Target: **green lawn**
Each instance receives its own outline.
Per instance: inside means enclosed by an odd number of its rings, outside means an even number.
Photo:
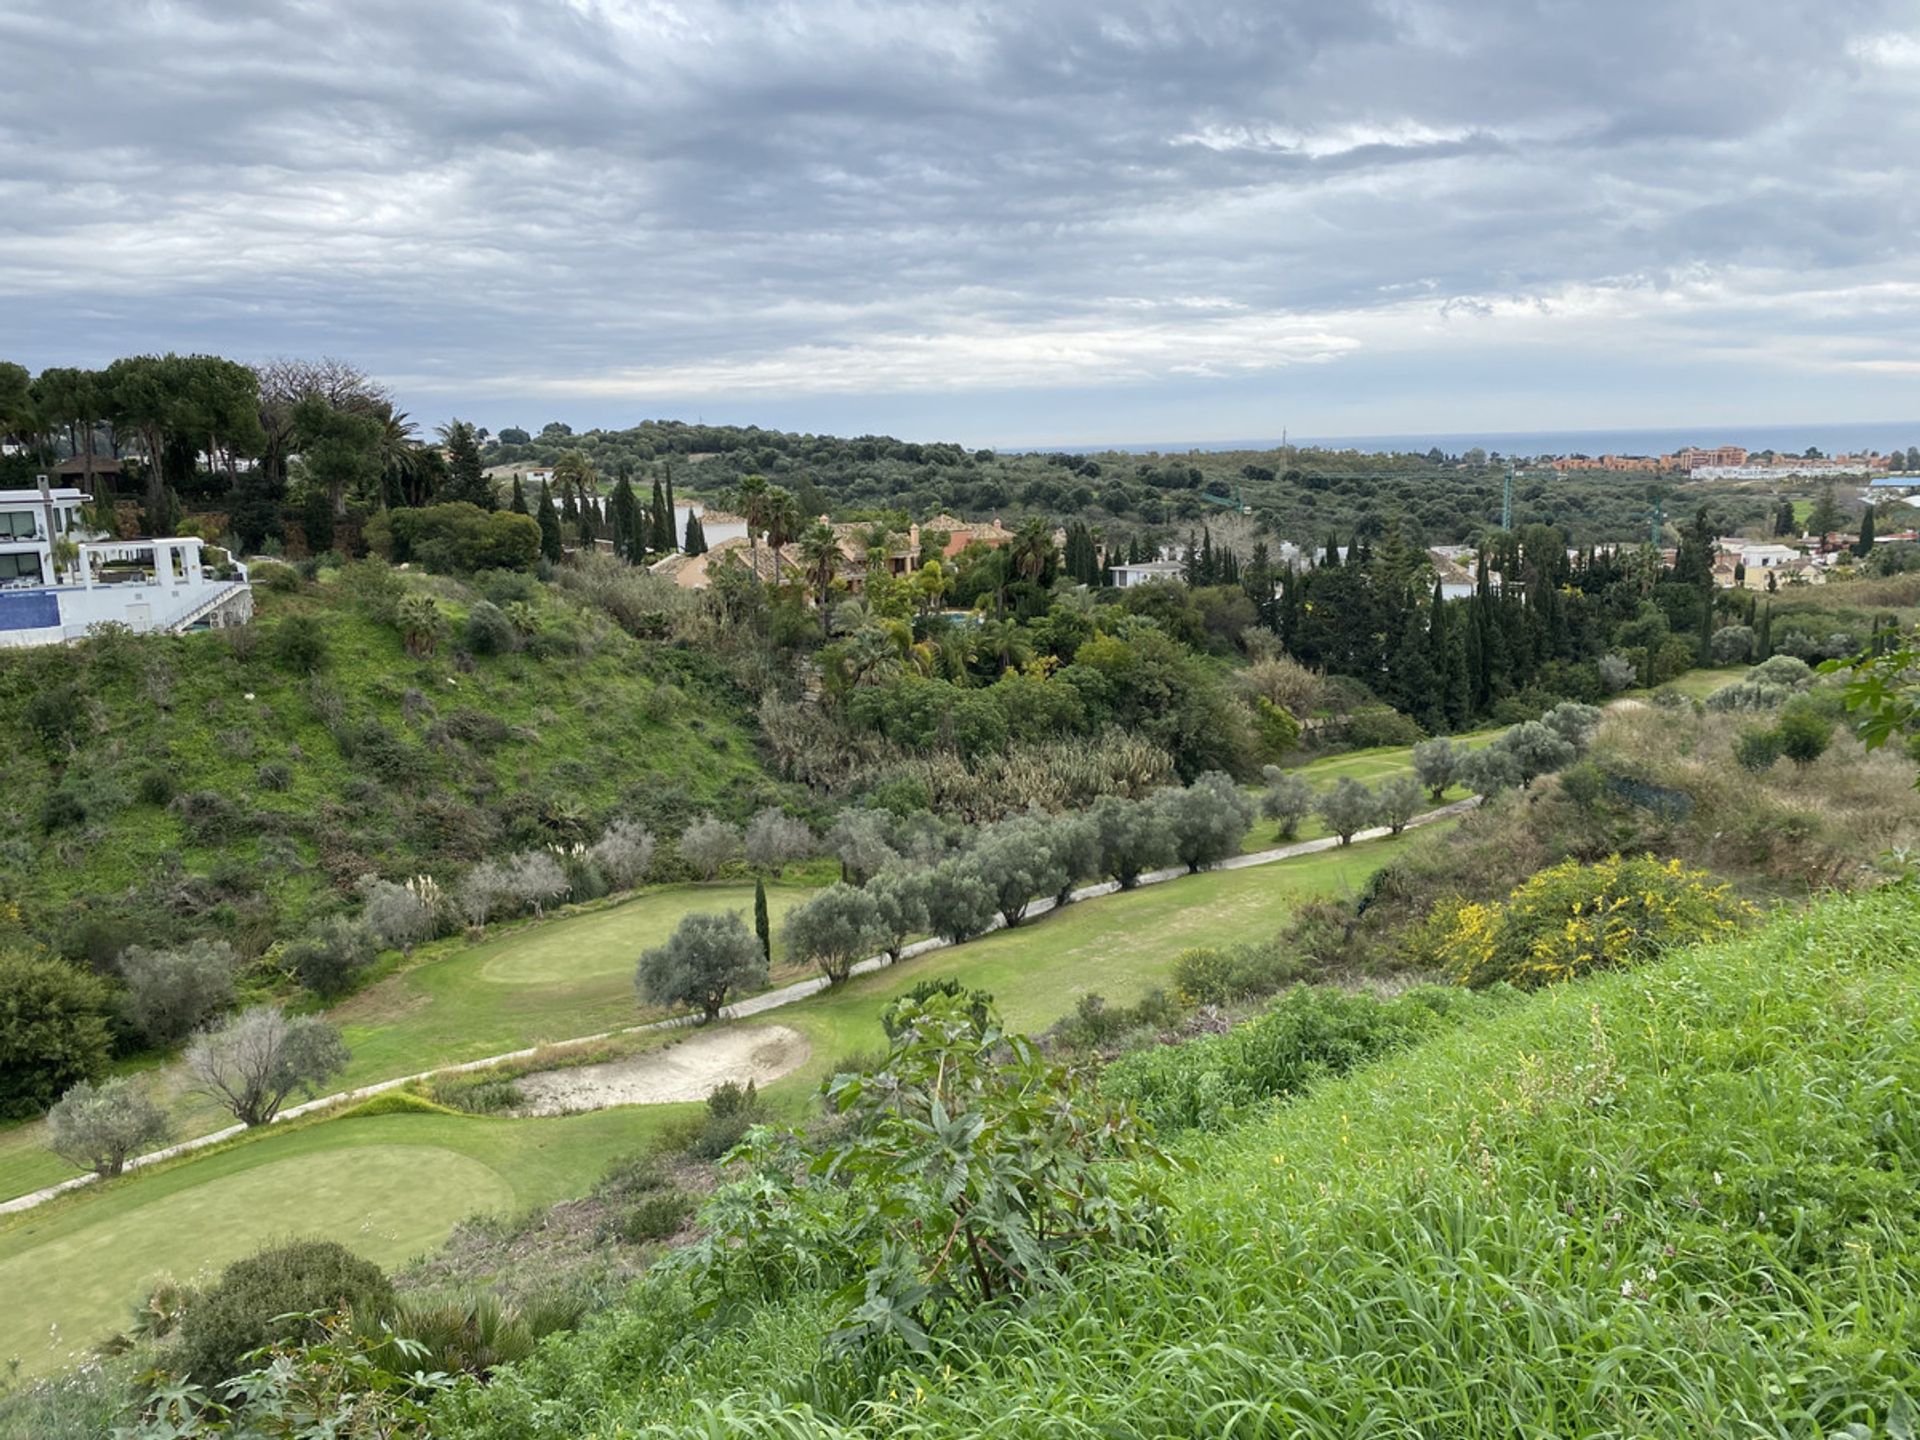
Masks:
[[[12,1299],[0,1312],[0,1364],[18,1355],[27,1374],[52,1370],[125,1322],[148,1281],[163,1272],[183,1281],[211,1272],[275,1238],[316,1235],[337,1239],[384,1265],[400,1264],[437,1246],[459,1219],[476,1212],[544,1205],[581,1191],[615,1155],[643,1146],[666,1117],[687,1107],[647,1107],[544,1120],[511,1120],[410,1113],[338,1119],[258,1135],[212,1154],[107,1185],[15,1219],[0,1234],[0,1293]]]
[[[0,1224],[0,1293],[18,1298],[0,1314],[0,1363],[17,1353],[30,1374],[54,1368],[73,1351],[122,1323],[144,1283],[163,1269],[182,1280],[225,1263],[275,1236],[316,1234],[338,1239],[384,1264],[399,1263],[435,1246],[460,1219],[475,1212],[545,1204],[583,1190],[615,1154],[637,1147],[682,1106],[652,1106],[555,1119],[517,1120],[410,1114],[323,1120],[259,1134],[213,1152],[79,1193]],[[1065,1015],[1085,992],[1126,1004],[1167,981],[1173,960],[1186,947],[1269,938],[1302,896],[1349,893],[1407,841],[1380,841],[1265,867],[1203,874],[1089,902],[960,947],[937,951],[851,982],[841,990],[745,1023],[790,1026],[807,1036],[812,1054],[801,1070],[768,1087],[769,1099],[791,1116],[807,1111],[819,1080],[839,1056],[884,1046],[878,1015],[887,1002],[922,979],[951,975],[990,992],[1011,1025],[1037,1031]],[[478,978],[490,962],[513,974],[538,973],[561,949],[518,960],[492,942],[467,952],[466,984],[502,984]],[[612,925],[623,907],[540,929],[573,932],[591,920]],[[581,975],[590,968],[591,947],[581,945]]]
[[[1704,667],[1691,670],[1653,689],[1634,689],[1623,692],[1620,698],[1645,699],[1660,689],[1671,689],[1697,700],[1703,700],[1716,691],[1741,679],[1750,666],[1736,665],[1729,667]]]

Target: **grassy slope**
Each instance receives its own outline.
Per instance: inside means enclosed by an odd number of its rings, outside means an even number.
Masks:
[[[0,1292],[29,1298],[0,1317],[0,1361],[18,1352],[29,1370],[53,1368],[71,1346],[119,1323],[145,1280],[163,1265],[178,1277],[244,1253],[265,1236],[286,1232],[330,1235],[383,1261],[401,1260],[436,1243],[463,1217],[478,1210],[542,1203],[583,1190],[612,1156],[637,1146],[664,1118],[688,1107],[634,1107],[556,1121],[401,1115],[323,1121],[249,1138],[210,1155],[85,1191],[0,1225]],[[1012,1023],[1037,1030],[1062,1016],[1086,990],[1126,1003],[1165,981],[1173,958],[1189,945],[1261,938],[1272,933],[1297,897],[1355,887],[1402,842],[1383,842],[1265,868],[1206,874],[1080,905],[1012,931],[909,961],[753,1023],[792,1025],[813,1047],[808,1064],[767,1092],[780,1110],[797,1116],[807,1109],[816,1082],[836,1057],[884,1044],[878,1017],[887,1000],[923,978],[953,974],[992,992]],[[342,1150],[338,1173],[321,1157]],[[59,1326],[60,1344],[44,1344],[50,1326]]]
[[[60,935],[80,904],[140,888],[156,899],[178,891],[174,870],[216,884],[184,902],[195,934],[227,929],[244,945],[257,945],[339,902],[358,869],[401,877],[424,869],[447,877],[490,835],[489,852],[513,846],[499,819],[561,804],[583,812],[590,833],[613,813],[682,814],[745,797],[764,785],[743,709],[696,656],[636,641],[542,586],[538,606],[547,629],[570,628],[585,640],[583,653],[542,659],[527,653],[479,659],[463,671],[449,640],[433,658],[409,657],[396,630],[362,614],[346,581],[336,578],[289,595],[259,589],[253,656],[243,661],[219,632],[0,655],[0,726],[22,737],[27,700],[49,687],[78,682],[90,712],[73,753],[32,743],[14,752],[0,812],[7,834],[7,891],[42,935]],[[226,837],[202,844],[168,808],[138,800],[140,776],[162,770],[179,792],[215,790],[250,812]],[[327,723],[333,706],[351,721],[376,720],[404,742],[416,771],[410,778],[384,777],[342,751]],[[291,673],[270,659],[277,622],[296,613],[316,617],[325,631],[330,659],[316,679]],[[42,839],[42,803],[57,784],[87,801],[87,819]],[[464,712],[506,727],[496,740],[434,739],[434,727]],[[436,593],[456,623],[472,597],[446,578],[412,576],[407,583]],[[286,767],[286,789],[264,789],[257,777],[266,764]],[[419,796],[455,801],[430,824],[418,808]],[[552,838],[527,831],[521,845]]]
[[[1911,1183],[1920,1158],[1920,891],[1908,888],[1824,904],[1751,935],[1637,971],[1570,986],[1324,1088],[1301,1104],[1191,1146],[1169,1255],[1083,1268],[1061,1300],[868,1385],[817,1364],[825,1308],[803,1301],[752,1319],[667,1363],[646,1311],[631,1312],[492,1390],[476,1418],[440,1431],[456,1437],[646,1434],[969,1436],[1655,1436],[1892,1434],[1920,1382],[1920,1223]],[[858,1427],[770,1406],[780,1394],[848,1415],[866,1401]],[[565,1386],[567,1400],[536,1421],[530,1399]]]

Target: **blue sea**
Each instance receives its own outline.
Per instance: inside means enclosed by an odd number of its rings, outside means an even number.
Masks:
[[[1672,453],[1687,446],[1739,445],[1753,451],[1768,450],[1799,455],[1812,445],[1825,454],[1888,451],[1920,444],[1920,420],[1798,424],[1718,425],[1677,428],[1526,432],[1495,431],[1358,436],[1288,436],[1292,445],[1376,452],[1422,452],[1435,448],[1453,456],[1475,447],[1507,456],[1586,454],[1655,455]],[[1098,448],[1124,452],[1174,454],[1192,451],[1268,450],[1281,446],[1280,437],[1257,439],[1073,448],[1080,454]]]

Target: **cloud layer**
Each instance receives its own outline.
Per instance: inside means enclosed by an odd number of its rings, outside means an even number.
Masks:
[[[16,0],[0,16],[10,81],[0,104],[0,353],[39,367],[158,347],[348,356],[387,378],[422,415],[621,422],[663,412],[815,428],[920,428],[988,442],[1446,429],[1760,418],[1902,418],[1919,359],[1920,9],[1886,0],[1621,0],[1583,7],[1505,0],[1268,0],[1264,3],[973,4],[427,0],[233,5],[221,0],[92,0],[83,19],[51,0]]]

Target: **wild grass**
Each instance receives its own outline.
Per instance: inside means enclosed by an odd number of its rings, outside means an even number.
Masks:
[[[626,1309],[449,1404],[435,1434],[447,1439],[637,1436],[1143,1437],[1664,1437],[1906,1434],[1920,1384],[1920,1222],[1910,1179],[1920,1159],[1920,890],[1899,886],[1823,904],[1736,940],[1542,994],[1326,1086],[1269,1118],[1187,1142],[1164,1251],[1089,1267],[1051,1304],[987,1316],[939,1337],[933,1356],[823,1360],[824,1308],[810,1298],[702,1322],[686,1289],[654,1283]]]

